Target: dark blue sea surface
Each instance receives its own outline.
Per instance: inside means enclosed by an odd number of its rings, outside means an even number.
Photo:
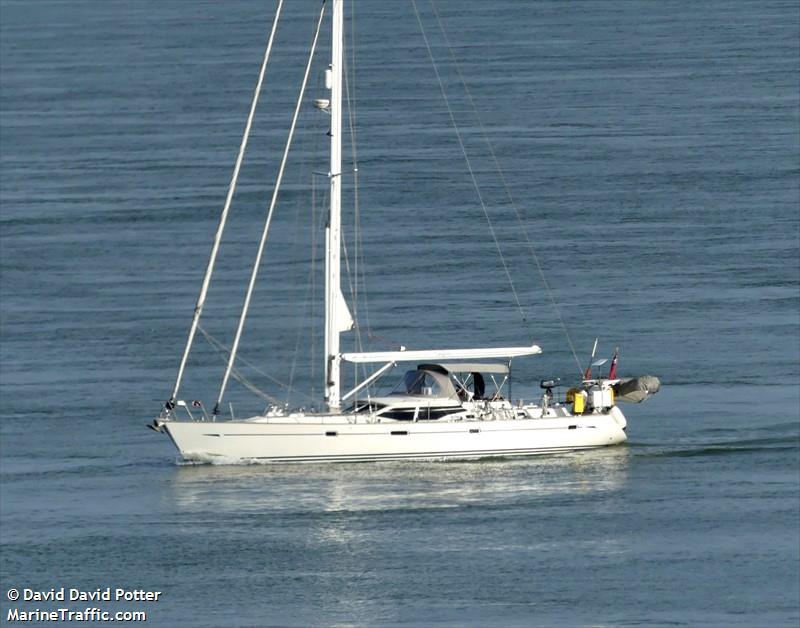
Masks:
[[[439,73],[437,79],[411,1],[357,0],[348,7],[349,106],[345,118],[345,285],[364,349],[542,345],[543,355],[514,361],[514,396],[536,399],[539,378],[579,376],[570,341],[584,367],[596,336],[602,358],[621,348],[620,375],[658,374],[664,390],[645,406],[627,406],[629,443],[598,451],[511,461],[300,466],[181,466],[169,440],[146,429],[171,390],[271,24],[275,1],[0,1],[0,331],[0,611],[55,608],[147,611],[149,626],[475,625],[480,626],[798,626],[800,612],[800,8],[795,0],[678,2],[417,1],[416,6]],[[322,227],[327,199],[327,116],[310,106],[323,90],[330,38],[325,25],[240,354],[242,374],[281,403],[312,408],[321,401]],[[230,345],[303,71],[320,2],[287,2],[203,324],[217,341]],[[8,589],[141,589],[163,592],[158,602],[12,602]],[[213,405],[224,368],[220,353],[199,336],[180,397]],[[263,410],[265,403],[234,381],[226,398],[239,416]],[[534,248],[558,308],[555,312],[530,249]],[[354,333],[342,337],[345,351],[359,345]],[[357,136],[356,173],[349,139]]]

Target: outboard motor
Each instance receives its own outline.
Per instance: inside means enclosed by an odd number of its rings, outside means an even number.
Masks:
[[[560,382],[560,378],[554,378],[556,379],[545,380],[541,380],[539,387],[545,391],[542,397],[542,406],[544,412],[553,400],[553,388],[559,386]]]

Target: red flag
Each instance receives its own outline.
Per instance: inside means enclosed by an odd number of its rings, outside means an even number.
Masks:
[[[616,379],[617,364],[618,362],[619,349],[616,347],[615,352],[610,365],[609,372],[607,378],[610,379]]]

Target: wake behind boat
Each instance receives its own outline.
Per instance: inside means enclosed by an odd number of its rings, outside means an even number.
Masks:
[[[242,420],[221,420],[220,409],[235,361],[293,137],[326,8],[322,6],[268,212],[219,394],[211,414],[200,402],[187,403],[178,397],[189,354],[199,325],[282,8],[282,0],[278,5],[242,142],[171,397],[150,428],[168,435],[184,459],[201,462],[279,462],[368,461],[408,459],[465,459],[550,453],[613,445],[626,441],[626,419],[616,404],[618,400],[642,401],[659,390],[657,378],[617,379],[617,353],[605,378],[592,378],[591,372],[606,361],[595,362],[596,340],[590,364],[574,387],[561,394],[559,380],[541,380],[541,398],[535,403],[511,400],[511,362],[541,353],[538,345],[493,348],[400,350],[373,352],[340,352],[340,336],[356,324],[341,289],[341,215],[344,0],[332,0],[332,58],[324,77],[331,98],[315,99],[315,106],[330,117],[329,213],[325,236],[325,412],[310,412],[271,407],[265,413]],[[341,362],[380,366],[348,392],[342,391]],[[407,368],[398,386],[386,393],[375,392],[378,380],[399,364]]]

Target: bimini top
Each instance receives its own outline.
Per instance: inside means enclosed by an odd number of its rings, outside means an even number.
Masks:
[[[439,371],[437,365],[421,365],[420,369],[407,371],[402,380],[391,392],[390,396],[405,396],[458,399],[456,390],[448,375]],[[423,366],[434,366],[435,370],[429,370]]]
[[[419,364],[417,369],[423,369],[434,368],[443,369],[449,373],[474,373],[507,374],[509,370],[508,364],[494,363],[477,363],[469,362],[467,363],[447,363],[425,364]]]
[[[508,358],[527,355],[541,354],[541,348],[536,345],[527,347],[508,347],[446,350],[417,350],[353,353],[343,353],[339,355],[343,360],[354,363],[389,362],[415,361],[432,360],[430,361],[448,360],[502,358]]]

